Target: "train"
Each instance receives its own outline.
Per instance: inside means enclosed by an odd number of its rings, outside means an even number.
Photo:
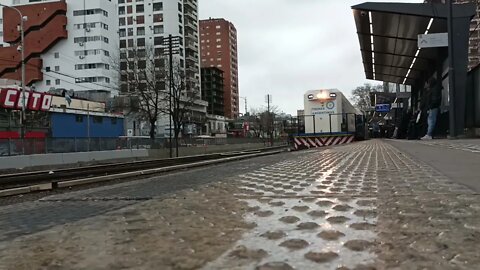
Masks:
[[[306,148],[327,146],[353,142],[353,140],[360,140],[365,138],[365,118],[361,111],[354,107],[343,93],[337,89],[321,89],[317,90],[310,90],[304,93],[304,105],[303,116],[298,117],[303,125],[302,132],[293,137],[295,149],[302,149]]]
[[[304,94],[305,134],[330,133],[354,133],[357,128],[357,124],[358,116],[362,116],[362,113],[352,105],[342,92],[337,89],[326,89],[322,90],[312,90],[308,91]]]

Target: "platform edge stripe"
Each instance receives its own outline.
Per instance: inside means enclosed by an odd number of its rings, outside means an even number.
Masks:
[[[318,138],[315,138],[315,142],[319,147],[323,146],[323,145]]]
[[[317,146],[314,141],[310,138],[307,138],[307,140],[311,145],[313,147],[317,147]]]

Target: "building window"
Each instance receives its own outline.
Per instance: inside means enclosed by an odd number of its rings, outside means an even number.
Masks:
[[[99,116],[93,116],[93,123],[99,123],[99,124],[103,123],[103,117]]]
[[[144,36],[145,34],[145,28],[143,27],[138,27],[137,30],[137,36]]]
[[[163,37],[154,37],[154,45],[162,45],[163,41]]]
[[[54,53],[54,58],[58,58],[57,59],[59,58],[59,53],[57,52]]]
[[[220,29],[221,27],[222,26],[218,25],[217,24],[216,29]]]
[[[136,7],[136,12],[139,13],[143,13],[144,11],[144,5],[142,4],[138,5]]]
[[[51,85],[51,80],[46,80],[46,85],[49,86]]]
[[[162,25],[156,25],[158,26],[154,26],[153,31],[154,29],[154,34],[163,34],[164,32],[164,26]]]
[[[59,66],[55,66],[55,71],[58,72],[60,71],[60,67]]]
[[[153,3],[153,11],[162,11],[163,9],[163,3],[161,2],[159,3]]]
[[[60,79],[56,79],[55,82],[56,85],[60,85]]]
[[[154,14],[153,18],[153,22],[163,22],[163,14]]]

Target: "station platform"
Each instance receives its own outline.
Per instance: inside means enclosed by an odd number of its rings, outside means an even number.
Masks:
[[[331,147],[281,153],[277,155],[213,166],[121,183],[58,194],[48,194],[37,200],[0,202],[0,265],[8,269],[63,268],[68,269],[308,269],[475,269],[479,266],[480,208],[478,180],[480,165],[479,140],[457,141],[425,141],[370,140]]]

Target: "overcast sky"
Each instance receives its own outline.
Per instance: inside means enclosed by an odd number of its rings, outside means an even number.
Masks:
[[[278,106],[282,111],[296,116],[296,109],[303,109],[303,93],[308,90],[326,88],[338,88],[348,96],[355,87],[366,82],[379,83],[365,79],[358,39],[351,6],[366,1],[352,0],[199,0],[200,18],[224,18],[232,22],[237,28],[239,57],[239,86],[240,96],[248,98],[248,108],[258,108],[265,105],[265,95],[269,92],[273,97],[273,104]],[[423,0],[401,0],[396,2],[423,2]],[[241,112],[244,113],[244,100],[240,101]],[[372,2],[389,2],[388,0]]]

